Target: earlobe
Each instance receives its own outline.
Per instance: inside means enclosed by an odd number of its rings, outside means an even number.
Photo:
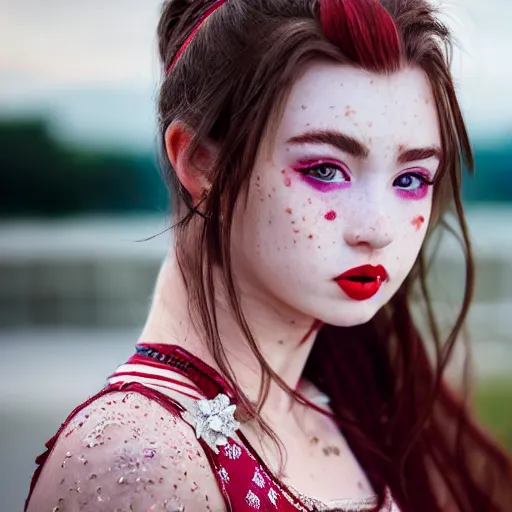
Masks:
[[[208,176],[208,171],[211,167],[211,162],[212,158],[211,153],[205,146],[199,146],[192,157],[188,152],[193,136],[193,130],[183,122],[175,122],[170,125],[165,133],[165,146],[167,155],[172,166],[181,184],[190,194],[194,202],[199,202],[204,198],[211,186]]]

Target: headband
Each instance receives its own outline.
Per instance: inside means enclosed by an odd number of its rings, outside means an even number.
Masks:
[[[205,12],[200,18],[198,22],[195,26],[192,31],[186,39],[183,44],[179,49],[170,65],[167,70],[167,75],[169,75],[179,59],[184,52],[187,48],[194,37],[209,16],[225,3],[228,0],[216,0]]]

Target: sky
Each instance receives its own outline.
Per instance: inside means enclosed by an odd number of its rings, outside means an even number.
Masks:
[[[154,105],[160,73],[158,66],[155,31],[162,0],[0,0],[0,116],[43,114],[52,120],[52,126],[59,136],[79,142],[145,148],[150,147],[155,138],[155,122]],[[453,69],[461,102],[473,135],[490,140],[512,138],[512,68],[510,64],[512,51],[512,0],[434,0],[442,5],[445,19],[451,26],[462,49],[456,52]]]

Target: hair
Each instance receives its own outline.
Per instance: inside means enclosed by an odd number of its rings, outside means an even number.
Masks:
[[[450,73],[452,41],[447,27],[439,21],[436,9],[424,0],[229,0],[214,12],[190,40],[189,36],[212,4],[212,0],[169,0],[164,3],[158,30],[161,64],[165,74],[158,101],[163,173],[174,197],[176,254],[189,297],[190,312],[221,370],[240,394],[240,402],[257,420],[272,379],[299,401],[300,396],[280,379],[266,363],[244,317],[230,258],[231,228],[236,204],[249,194],[248,184],[261,141],[278,126],[290,90],[308,63],[321,58],[379,73],[393,73],[408,65],[422,68],[432,88],[439,118],[443,157],[434,190],[433,209],[427,239],[412,270],[394,297],[366,324],[349,328],[324,325],[320,330],[305,368],[305,376],[330,397],[333,416],[380,497],[389,488],[402,511],[501,511],[512,508],[512,471],[509,459],[472,420],[464,394],[457,396],[444,381],[445,370],[469,309],[474,283],[473,257],[460,195],[463,163],[472,171],[474,158]],[[461,308],[451,332],[442,340],[429,295],[427,276],[431,261],[427,255],[427,243],[439,231],[450,231],[459,238],[465,256],[465,287]],[[165,156],[165,132],[170,124],[181,120],[194,130],[191,155],[202,141],[215,140],[220,150],[209,172],[211,189],[201,204],[201,216]],[[263,373],[259,404],[251,404],[238,387],[220,339],[215,308],[216,279],[219,275],[232,311]],[[411,303],[414,292],[429,321],[428,338],[433,340],[435,357],[433,361],[414,321]],[[444,220],[449,212],[456,221],[456,230]],[[186,40],[188,46],[174,60]]]

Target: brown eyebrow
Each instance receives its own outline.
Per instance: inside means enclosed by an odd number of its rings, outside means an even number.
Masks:
[[[421,160],[425,160],[434,157],[441,161],[442,157],[442,152],[440,148],[436,146],[430,147],[409,149],[399,154],[398,163],[403,164]]]
[[[286,143],[303,144],[307,143],[312,144],[327,144],[335,147],[355,157],[362,158],[366,158],[369,154],[369,149],[363,144],[354,138],[338,131],[324,130],[318,131],[311,131],[292,137]]]
[[[286,143],[299,144],[327,144],[337,148],[357,158],[368,158],[370,151],[364,144],[353,137],[338,131],[326,130],[319,130],[317,131],[311,131],[289,138]],[[434,157],[441,161],[442,157],[442,152],[440,148],[435,146],[420,148],[413,148],[401,152],[397,160],[399,164],[404,164],[416,161],[425,160]]]

